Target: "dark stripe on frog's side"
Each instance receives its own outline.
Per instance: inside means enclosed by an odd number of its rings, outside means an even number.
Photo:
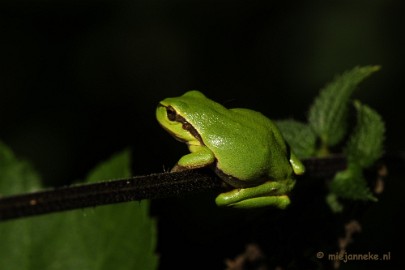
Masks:
[[[205,145],[200,135],[197,131],[191,124],[186,121],[186,119],[179,115],[175,109],[171,106],[165,106],[161,104],[158,105],[166,108],[167,109],[171,110],[176,113],[174,121],[181,123],[182,123],[182,128],[187,131],[201,143],[201,145]],[[177,137],[171,131],[170,133],[175,137]]]
[[[203,145],[204,145],[203,141],[200,135],[197,131],[191,124],[187,122],[185,118],[176,113],[175,120],[177,122],[182,123],[182,127],[183,129],[188,131],[194,137]],[[169,106],[167,107],[170,108],[175,111],[175,110],[173,107]]]

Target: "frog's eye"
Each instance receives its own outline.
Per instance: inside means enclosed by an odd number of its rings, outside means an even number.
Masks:
[[[176,116],[177,114],[175,110],[170,106],[166,107],[167,118],[171,121],[175,121],[176,120]]]

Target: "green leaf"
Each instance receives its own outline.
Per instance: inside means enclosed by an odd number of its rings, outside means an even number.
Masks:
[[[85,182],[89,183],[98,182],[104,180],[108,180],[116,178],[125,178],[131,176],[130,165],[130,153],[126,150],[121,153],[116,155],[109,160],[100,164],[88,174]]]
[[[339,197],[347,199],[368,201],[369,200],[374,201],[378,201],[373,195],[370,190],[364,177],[362,172],[362,168],[356,164],[349,164],[348,168],[345,170],[337,173],[334,178],[330,184],[330,189],[332,193]]]
[[[383,145],[385,130],[385,126],[381,117],[378,113],[367,106],[362,104],[358,101],[354,101],[354,105],[357,111],[357,124],[353,133],[350,138],[345,152],[349,162],[358,164],[362,167],[365,168],[371,165],[379,158],[380,158],[383,152]]]
[[[21,220],[17,222],[4,222],[0,223],[0,269],[32,269],[30,266],[31,257],[32,237],[33,224],[28,220]],[[0,196],[12,195],[24,192],[30,192],[40,189],[40,181],[38,175],[27,162],[19,160],[15,157],[11,150],[0,141]]]
[[[149,201],[103,206],[91,209],[85,209],[61,213],[57,213],[38,217],[0,223],[0,259],[2,268],[7,269],[88,269],[92,270],[109,269],[156,269],[158,261],[154,252],[156,244],[156,222],[148,216]],[[125,151],[97,167],[88,177],[88,182],[104,179],[120,178],[130,176],[130,154]]]
[[[338,213],[343,211],[344,207],[343,206],[339,201],[337,196],[335,195],[337,194],[329,193],[326,198],[326,201],[329,206],[334,213]]]
[[[367,66],[363,67],[356,67],[335,78],[332,82],[322,89],[319,95],[315,100],[309,111],[308,121],[315,132],[321,140],[323,147],[328,146],[334,146],[342,140],[345,134],[347,127],[346,121],[347,117],[349,100],[351,95],[356,88],[358,84],[370,75],[381,68],[378,66]]]
[[[281,120],[275,122],[282,134],[285,139],[291,148],[298,158],[305,158],[313,156],[315,151],[316,140],[316,136],[310,126],[304,123],[296,121],[291,119],[292,120]]]
[[[17,194],[23,192],[30,192],[35,191],[40,189],[40,177],[27,162],[19,160],[15,157],[11,150],[0,141],[0,196],[3,196]]]

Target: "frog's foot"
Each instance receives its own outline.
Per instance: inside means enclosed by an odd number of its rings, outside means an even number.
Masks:
[[[187,170],[200,168],[208,166],[214,163],[215,161],[215,157],[214,155],[207,147],[203,146],[191,146],[190,149],[192,152],[180,158],[176,165],[172,168],[171,172],[175,172]]]
[[[290,199],[286,194],[291,190],[294,184],[288,181],[284,182],[280,182],[268,181],[258,186],[231,190],[231,191],[219,194],[216,199],[217,206],[229,206],[237,208],[254,208],[272,206],[282,209],[285,209],[290,203]]]
[[[190,169],[188,168],[177,164],[169,171],[172,172],[178,172]]]
[[[290,204],[290,200],[288,196],[286,195],[283,195],[279,196],[273,196],[261,197],[249,199],[232,204],[231,207],[240,208],[251,208],[270,207],[276,207],[280,209],[285,209]]]
[[[286,195],[282,195],[278,196],[272,196],[262,197],[252,198],[244,200],[229,204],[222,204],[218,202],[218,199],[216,199],[216,202],[218,206],[228,206],[238,208],[256,208],[272,206],[281,209],[285,209],[290,204],[290,200],[288,196]],[[217,198],[222,195],[221,193]]]

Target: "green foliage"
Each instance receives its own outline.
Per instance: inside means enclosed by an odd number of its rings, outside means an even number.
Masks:
[[[292,149],[296,155],[300,158],[307,158],[313,156],[315,151],[316,141],[316,136],[310,126],[304,123],[300,122],[291,119],[287,120],[276,121],[276,124],[282,133],[285,139]]]
[[[330,147],[340,143],[347,131],[347,118],[351,95],[359,83],[378,70],[380,66],[366,66],[364,67],[357,67],[338,76],[322,90],[310,108],[308,118],[308,124],[290,120],[276,122],[284,137],[298,157],[305,158],[316,155],[325,156],[330,154]],[[338,212],[343,210],[343,205],[339,203],[339,198],[355,200],[366,200],[377,201],[371,192],[363,175],[363,169],[373,164],[382,155],[385,127],[379,114],[367,106],[355,100],[354,105],[357,112],[357,124],[349,139],[344,152],[348,161],[348,168],[336,174],[330,185],[330,193],[327,197],[327,202],[333,211]]]
[[[348,168],[345,170],[337,173],[334,178],[330,185],[330,189],[332,193],[339,197],[347,199],[358,200],[365,200],[378,201],[372,194],[363,175],[362,168],[355,164],[349,164]]]
[[[337,213],[338,212],[342,212],[344,208],[343,209],[343,205],[339,202],[337,197],[336,194],[332,193],[329,193],[326,198],[326,201],[333,212]]]
[[[158,260],[154,252],[156,244],[156,222],[148,216],[149,202],[144,201],[97,207],[93,209],[86,209],[0,223],[0,260],[2,269],[136,269],[156,269]],[[21,193],[38,188],[38,176],[26,163],[16,160],[10,150],[0,143],[0,186],[2,194]],[[124,151],[97,167],[87,178],[87,182],[93,182],[100,179],[106,179],[126,177],[130,176],[130,156],[128,152]]]
[[[338,76],[322,90],[319,96],[315,100],[309,111],[309,123],[314,131],[319,137],[324,146],[334,146],[342,140],[346,132],[347,126],[347,119],[349,100],[351,95],[356,88],[358,84],[371,74],[379,70],[379,66],[366,66],[364,67],[357,67]]]
[[[0,140],[0,196],[4,196],[8,195],[17,194],[23,191],[28,192],[39,190],[41,185],[40,183],[40,179],[38,175],[27,162],[19,161],[14,155],[10,149],[8,149]],[[3,179],[7,179],[7,181],[2,181]]]
[[[372,194],[363,175],[363,169],[368,167],[374,163],[377,159],[381,157],[383,150],[383,145],[385,129],[385,126],[380,115],[375,111],[365,105],[362,105],[359,101],[355,101],[354,105],[357,111],[357,124],[353,133],[349,139],[345,152],[348,162],[348,168],[344,171],[337,173],[331,183],[330,186],[331,193],[336,195],[338,197],[354,200],[368,200],[375,201],[377,200]],[[340,211],[330,203],[331,208],[335,211]]]
[[[358,101],[353,102],[357,112],[357,125],[349,141],[345,151],[349,162],[357,164],[363,168],[369,167],[371,165],[383,154],[383,146],[385,127],[381,117],[377,112],[365,105],[363,105]]]

